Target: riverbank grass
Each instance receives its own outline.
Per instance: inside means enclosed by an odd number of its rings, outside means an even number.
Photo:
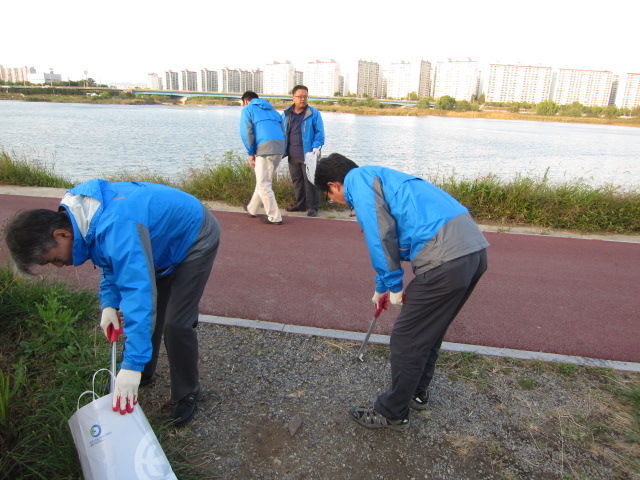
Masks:
[[[471,180],[450,176],[427,179],[447,191],[469,209],[472,216],[479,222],[506,226],[531,226],[546,229],[560,229],[573,230],[583,233],[595,233],[640,234],[640,187],[624,188],[612,185],[592,187],[586,181],[578,180],[558,184],[550,182],[546,176],[535,178],[518,175],[511,181],[503,181],[494,174]],[[190,193],[203,201],[222,201],[235,206],[242,206],[249,201],[255,187],[255,176],[245,156],[229,151],[221,158],[206,157],[203,166],[189,168],[180,178],[173,180],[158,175],[147,169],[120,173],[107,179],[113,181],[147,181],[170,185]],[[59,187],[70,188],[72,182],[53,174],[51,169],[39,162],[32,162],[1,151],[0,156],[0,183],[22,185]],[[281,168],[274,179],[273,188],[279,206],[291,205],[294,199],[293,188],[287,168]],[[335,205],[330,206],[322,195],[320,209],[330,208],[335,209]]]
[[[70,188],[74,185],[70,180],[66,179],[61,176],[56,174],[53,166],[37,160],[28,159],[13,152],[7,152],[0,149],[0,183],[13,185],[62,188]]]

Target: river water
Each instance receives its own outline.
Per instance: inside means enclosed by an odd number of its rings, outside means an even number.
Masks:
[[[545,176],[555,183],[582,181],[595,186],[609,183],[626,188],[640,188],[640,128],[522,121],[428,117],[361,116],[349,114],[323,113],[326,138],[323,154],[339,151],[359,164],[379,164],[431,179],[449,175],[466,179],[493,173],[506,181],[521,175],[537,178]],[[199,167],[209,160],[218,161],[228,150],[245,155],[238,128],[241,107],[216,106],[196,107],[71,104],[0,101],[0,148],[51,166],[55,172],[75,181],[111,175],[124,171],[135,172],[146,169],[173,179],[183,175],[189,167]]]

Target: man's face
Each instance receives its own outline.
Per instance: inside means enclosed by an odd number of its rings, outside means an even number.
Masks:
[[[54,231],[53,236],[56,241],[57,245],[46,252],[41,257],[40,264],[42,265],[51,264],[57,267],[69,266],[73,264],[72,254],[73,242],[73,236],[71,232],[61,229]]]
[[[304,110],[307,106],[308,102],[308,94],[307,90],[303,89],[297,89],[293,95],[293,101],[295,110],[300,111]]]
[[[344,188],[342,183],[336,182],[330,182],[326,185],[328,185],[329,189],[327,193],[328,198],[334,202],[345,206],[349,206],[348,205],[345,199],[344,192]]]

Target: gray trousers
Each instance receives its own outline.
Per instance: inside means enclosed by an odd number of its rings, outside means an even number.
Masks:
[[[156,370],[161,342],[163,337],[170,369],[172,402],[176,402],[199,390],[198,351],[198,341],[196,328],[198,324],[199,303],[216,257],[220,238],[220,227],[214,216],[207,210],[203,229],[192,249],[196,253],[187,257],[171,274],[156,280],[157,300],[156,326],[152,338],[153,353],[142,374],[142,378],[150,378]]]
[[[295,202],[292,206],[297,209],[318,209],[319,205],[319,192],[315,185],[308,179],[304,162],[304,158],[296,158],[288,157],[289,169],[294,189],[295,197]]]
[[[445,263],[434,269],[417,276],[407,285],[405,303],[393,328],[390,341],[392,383],[390,388],[379,396],[374,406],[376,410],[389,419],[394,420],[407,418],[411,398],[416,393],[426,391],[433,377],[442,341],[450,324],[455,318],[471,294],[480,278],[487,269],[487,255],[485,249]]]

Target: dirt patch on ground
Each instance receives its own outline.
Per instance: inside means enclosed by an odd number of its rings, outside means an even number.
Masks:
[[[621,383],[640,385],[640,374],[582,368],[568,369],[565,375],[544,364],[445,352],[431,390],[430,408],[422,412],[412,411],[407,433],[361,428],[346,413],[351,406],[370,403],[385,389],[390,377],[388,350],[381,346],[370,346],[364,363],[354,360],[358,344],[301,335],[202,324],[200,330],[201,382],[203,392],[196,418],[184,429],[158,430],[180,478],[263,479],[589,479],[638,479],[640,450],[637,441],[624,443],[636,427],[610,393]],[[158,383],[140,391],[141,403],[155,426],[170,412],[166,359],[161,357]]]

